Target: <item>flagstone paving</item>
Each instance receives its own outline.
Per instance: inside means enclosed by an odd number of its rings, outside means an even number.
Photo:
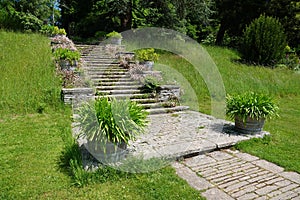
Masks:
[[[183,161],[173,163],[173,166],[176,170],[178,175],[187,181],[190,185],[198,190],[203,191],[201,194],[209,200],[230,200],[234,199],[241,200],[255,199],[286,200],[300,200],[300,174],[293,172],[287,172],[282,168],[272,163],[262,160],[257,157],[237,151],[227,150],[216,151],[200,155],[185,159]]]
[[[251,134],[245,135],[235,132],[233,128],[233,123],[227,121],[214,118],[214,117],[193,111],[184,111],[168,114],[150,115],[149,118],[150,123],[146,132],[146,133],[138,137],[136,141],[130,143],[129,150],[132,155],[143,155],[144,158],[159,157],[165,157],[178,158],[211,151],[222,148],[231,146],[241,141],[247,140],[254,137],[262,137],[270,133],[266,132],[262,132],[258,134],[252,135]]]

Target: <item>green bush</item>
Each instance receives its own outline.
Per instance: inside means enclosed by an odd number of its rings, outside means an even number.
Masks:
[[[157,53],[156,54],[154,48],[150,48],[148,49],[142,49],[137,51],[136,54],[138,60],[143,61],[154,61],[154,62],[158,60],[159,56]]]
[[[80,53],[77,51],[73,51],[69,49],[63,48],[57,48],[54,52],[55,59],[58,61],[61,60],[65,60],[69,61],[72,65],[74,62],[75,61],[79,61],[80,57]]]
[[[108,38],[117,38],[121,39],[122,37],[123,36],[119,33],[115,31],[113,31],[109,33],[105,36]]]
[[[285,46],[287,45],[286,38],[283,27],[277,19],[263,15],[256,19],[249,25],[248,25],[244,31],[242,44],[240,49],[242,54],[243,59],[250,62],[254,62],[255,64],[270,65],[275,63],[279,61],[283,57],[284,53]]]

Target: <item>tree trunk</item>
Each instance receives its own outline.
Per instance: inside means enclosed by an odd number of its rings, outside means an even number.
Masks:
[[[216,38],[216,45],[222,45],[226,29],[227,29],[224,23],[221,22],[221,24],[218,32]]]
[[[125,31],[131,29],[132,27],[132,1],[129,1],[127,8],[126,13],[120,17],[121,23],[121,31]]]

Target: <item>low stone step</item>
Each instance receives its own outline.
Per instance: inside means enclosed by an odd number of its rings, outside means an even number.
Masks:
[[[90,74],[89,77],[93,79],[103,79],[107,78],[112,79],[117,79],[126,78],[130,78],[130,75],[128,74],[121,74],[117,75],[119,74],[116,75],[112,74],[104,75]]]
[[[163,108],[164,106],[164,102],[156,102],[156,99],[155,102],[148,103],[150,102],[143,103],[137,102],[139,103],[139,107],[140,106],[144,109],[150,109],[159,108]]]
[[[131,101],[137,102],[137,103],[141,104],[156,103],[157,101],[157,99],[153,98],[143,98],[137,99],[131,98]]]
[[[129,89],[137,89],[142,86],[138,85],[111,85],[109,86],[96,86],[96,89],[99,90],[122,90],[126,89],[124,90]]]
[[[107,78],[94,78],[96,77],[90,79],[96,84],[100,83],[107,82],[110,84],[112,84],[118,82],[132,82],[132,79],[130,78],[116,78],[114,79],[106,77]]]
[[[131,94],[140,94],[141,91],[137,89],[121,89],[117,90],[99,90],[98,89],[97,94],[104,95],[116,95]]]
[[[100,71],[89,71],[88,69],[88,74],[92,77],[97,75],[100,76],[100,75],[103,76],[109,76],[107,77],[116,76],[120,76],[124,77],[121,75],[125,75],[130,76],[128,72],[124,71],[110,71],[108,70],[104,71],[98,70]]]
[[[115,61],[115,62],[119,60],[115,58],[113,58],[105,57],[101,58],[94,56],[96,57],[86,56],[82,56],[83,59],[90,62],[93,61],[91,62],[96,62],[111,61]]]
[[[133,81],[129,80],[131,81],[119,81],[115,82],[117,81],[113,82],[99,82],[99,81],[95,83],[94,83],[96,87],[99,86],[128,86],[135,85],[138,83]]]
[[[151,95],[147,94],[135,93],[137,94],[116,94],[102,95],[100,96],[110,97],[108,98],[124,99],[136,99],[134,100],[141,99],[147,99],[151,97]]]
[[[155,114],[173,113],[176,112],[187,110],[190,108],[187,106],[175,106],[177,107],[163,108],[156,108],[146,109],[147,112],[152,115]]]
[[[116,72],[128,72],[128,70],[126,70],[126,69],[114,66],[99,67],[95,67],[91,66],[92,67],[86,67],[86,71],[87,70],[91,72],[105,71],[109,72],[107,71]]]

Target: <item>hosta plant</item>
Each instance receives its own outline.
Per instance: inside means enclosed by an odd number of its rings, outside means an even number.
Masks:
[[[247,118],[256,119],[269,119],[273,117],[278,116],[278,107],[270,96],[253,92],[248,92],[243,94],[239,95],[230,96],[229,94],[227,97],[227,106],[226,113],[231,119],[235,119],[237,117],[241,118],[244,122],[245,122]]]

